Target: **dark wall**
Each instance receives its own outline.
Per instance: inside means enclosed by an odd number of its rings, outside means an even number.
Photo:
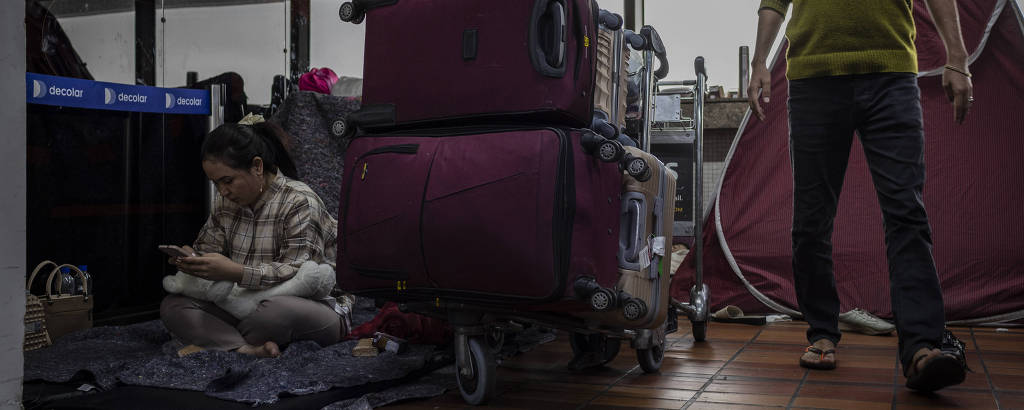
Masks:
[[[206,117],[161,115],[29,105],[27,119],[27,227],[27,263],[30,268],[47,259],[60,263],[85,264],[93,277],[96,297],[94,316],[99,323],[119,316],[155,310],[164,294],[161,285],[162,276],[174,273],[157,248],[157,244],[190,244],[205,220],[204,201],[205,179],[199,161],[200,144],[206,131]],[[35,279],[32,293],[44,293],[44,277]]]

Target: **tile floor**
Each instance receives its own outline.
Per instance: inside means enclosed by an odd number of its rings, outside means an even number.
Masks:
[[[1024,409],[1024,328],[1013,328],[1003,332],[990,327],[954,328],[953,332],[967,344],[968,366],[973,370],[962,385],[932,394],[920,394],[906,389],[896,354],[895,336],[869,336],[852,333],[845,334],[838,351],[838,368],[833,371],[806,370],[796,364],[805,344],[805,322],[776,323],[765,326],[712,323],[707,342],[694,343],[688,322],[680,321],[680,332],[670,335],[666,354],[660,373],[644,374],[637,364],[634,351],[624,344],[618,357],[607,366],[583,373],[571,373],[565,368],[572,352],[563,332],[557,340],[498,365],[497,395],[486,408],[495,409],[618,409],[631,408],[696,409],[822,408],[839,409],[916,409],[921,408]],[[456,390],[431,399],[400,403],[387,407],[397,409],[430,409],[469,408]]]

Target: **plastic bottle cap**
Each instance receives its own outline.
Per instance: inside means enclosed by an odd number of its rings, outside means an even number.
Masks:
[[[70,268],[68,267],[62,267],[60,270],[61,273],[70,273]]]
[[[78,268],[83,271],[87,271],[88,270],[88,266],[86,265],[78,265]]]

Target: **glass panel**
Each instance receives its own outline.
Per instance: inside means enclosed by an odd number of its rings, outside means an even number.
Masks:
[[[366,23],[356,24],[342,22],[338,16],[338,10],[341,2],[336,0],[311,0],[310,49],[310,68],[329,67],[340,77],[350,77],[363,78],[363,54]]]
[[[26,32],[28,64],[27,71],[44,74],[93,79],[100,81],[134,84],[134,23],[135,17],[134,2],[130,0],[110,0],[97,2],[77,1],[26,1]]]
[[[157,3],[156,33],[157,85],[173,87],[186,85],[186,72],[196,71],[199,81],[230,72],[238,73],[247,100],[243,103],[237,90],[231,90],[235,95],[230,100],[237,104],[268,105],[270,101],[272,79],[276,75],[288,75],[288,3],[281,1],[252,1],[241,4],[219,0],[202,0],[180,1]]]

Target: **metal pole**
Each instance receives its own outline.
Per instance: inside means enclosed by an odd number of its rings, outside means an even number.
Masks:
[[[644,88],[642,95],[642,129],[639,142],[640,148],[646,152],[650,152],[650,135],[653,118],[654,90],[653,63],[654,65],[654,51],[647,49],[643,51],[644,64],[642,82]]]
[[[748,46],[741,46],[739,49],[739,81],[738,96],[741,98],[747,98],[746,92],[749,82],[749,50]]]
[[[214,84],[210,86],[210,101],[211,113],[209,117],[209,130],[211,131],[224,123],[224,93],[225,87],[220,84]],[[213,209],[213,205],[216,193],[216,189],[212,181],[207,180],[206,189],[204,194],[205,198],[205,214],[210,215]]]
[[[695,152],[694,187],[694,233],[695,269],[696,283],[703,284],[702,251],[703,205],[703,162],[704,104],[707,80],[702,57],[697,57],[697,83],[695,91],[694,100],[695,138],[694,146]]]

